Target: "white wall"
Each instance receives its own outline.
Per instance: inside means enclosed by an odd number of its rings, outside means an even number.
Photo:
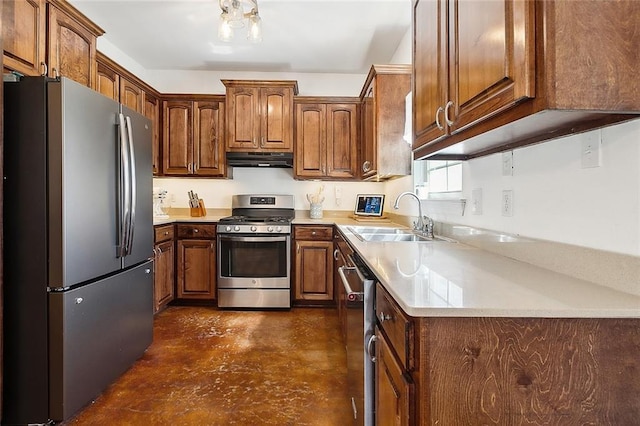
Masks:
[[[297,210],[309,210],[309,204],[306,198],[306,194],[316,194],[323,185],[325,200],[322,207],[326,210],[340,210],[353,211],[355,204],[355,196],[360,193],[384,193],[384,183],[306,181],[297,181],[293,179],[293,169],[237,168],[233,168],[234,180],[215,179],[154,178],[154,186],[168,190],[170,207],[187,208],[188,202],[187,191],[192,190],[198,193],[199,197],[203,199],[207,208],[218,208],[229,209],[231,205],[231,196],[235,194],[260,193],[293,194],[295,198],[295,205]],[[341,198],[337,200],[335,190],[338,186],[342,190]]]

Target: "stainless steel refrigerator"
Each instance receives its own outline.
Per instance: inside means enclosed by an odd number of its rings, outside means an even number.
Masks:
[[[66,420],[97,396],[140,357],[152,341],[153,311],[153,235],[152,212],[151,123],[147,118],[92,90],[68,79],[53,80],[42,77],[25,77],[17,82],[5,82],[4,193],[4,377],[3,424],[27,424]]]

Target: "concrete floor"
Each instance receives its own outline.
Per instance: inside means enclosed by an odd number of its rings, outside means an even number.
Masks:
[[[171,306],[156,316],[154,326],[154,341],[143,357],[91,404],[65,425],[344,425],[351,425],[351,409],[347,391],[345,350],[340,334],[336,309],[314,308],[296,308],[289,311],[224,311],[206,307]]]

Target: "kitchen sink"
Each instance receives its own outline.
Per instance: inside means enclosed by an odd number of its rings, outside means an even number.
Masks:
[[[347,229],[363,242],[422,242],[439,241],[454,242],[456,241],[444,237],[436,236],[432,238],[420,235],[409,229],[405,228],[381,227],[353,226],[355,227],[347,227]]]

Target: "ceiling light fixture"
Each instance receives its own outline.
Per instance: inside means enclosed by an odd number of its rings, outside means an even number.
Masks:
[[[221,41],[228,42],[233,39],[234,29],[244,27],[245,23],[245,18],[248,22],[248,26],[247,39],[252,42],[257,43],[262,41],[261,19],[258,13],[258,7],[257,0],[219,0],[220,7],[222,11],[220,17],[221,21],[218,30],[218,36]],[[249,8],[249,12],[245,12],[245,6]]]

